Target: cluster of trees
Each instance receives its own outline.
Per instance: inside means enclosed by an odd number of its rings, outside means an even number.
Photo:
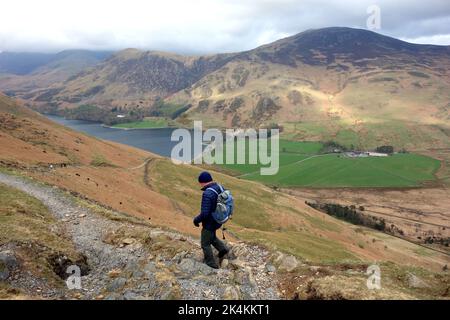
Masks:
[[[169,118],[174,119],[180,116],[185,112],[193,106],[191,104],[185,105],[181,105],[170,103],[165,102],[163,99],[156,99],[155,103],[154,103],[149,112],[149,116],[158,117],[165,117]]]
[[[388,228],[384,219],[365,215],[360,212],[364,211],[364,207],[361,206],[358,211],[355,205],[347,206],[343,206],[339,204],[325,203],[323,204],[306,202],[306,204],[316,209],[326,213],[337,218],[351,223],[356,225],[360,225],[375,229],[381,231],[387,231]]]
[[[338,150],[341,152],[345,152],[353,149],[353,144],[351,147],[351,149],[350,149],[345,146],[341,145],[338,143],[334,141],[327,141],[323,143],[323,147],[321,151],[323,153],[328,153],[336,151],[334,150]]]
[[[137,105],[134,107],[123,107],[104,108],[91,104],[84,104],[72,109],[68,109],[63,112],[63,116],[69,119],[82,120],[101,122],[107,125],[112,125],[143,120],[146,116],[156,116],[174,119],[180,116],[188,110],[192,105],[178,105],[169,103],[165,103],[162,99],[158,99],[150,109],[145,109]],[[118,115],[122,115],[119,118]],[[140,102],[142,105],[143,101]]]
[[[313,203],[306,201],[305,203],[310,206],[316,209],[326,213],[337,218],[356,225],[360,225],[374,229],[380,231],[393,234],[397,234],[403,236],[404,232],[393,224],[387,225],[385,220],[381,218],[376,217],[363,214],[364,207],[362,206],[357,207],[353,205],[349,206],[345,206],[337,204],[327,203]]]
[[[69,119],[82,120],[101,122],[107,125],[112,125],[142,120],[146,115],[144,110],[135,108],[122,112],[122,109],[115,107],[110,110],[99,107],[95,105],[91,105],[85,104],[72,109],[68,109],[64,111],[64,116]],[[125,117],[117,117],[119,114]]]
[[[427,244],[437,244],[449,247],[450,243],[450,238],[447,237],[447,238],[433,236],[429,236],[424,239],[424,243]]]
[[[64,110],[64,117],[68,119],[82,120],[91,121],[103,122],[103,119],[110,113],[106,110],[98,107],[94,105],[84,104],[72,109],[68,109]]]
[[[269,130],[269,133],[271,129],[278,129],[280,133],[284,131],[284,127],[281,125],[275,122],[272,122],[268,124],[262,126],[262,128]]]
[[[376,152],[389,154],[393,154],[394,152],[394,147],[389,145],[384,145],[386,146],[380,146],[376,148]]]
[[[328,153],[336,151],[334,150],[340,150],[338,151],[343,152],[356,151],[356,147],[352,144],[348,147],[340,144],[334,141],[327,141],[323,143],[324,146],[322,150],[323,153]],[[394,152],[394,147],[390,145],[384,145],[382,146],[378,146],[375,150],[376,152],[389,154],[393,154]],[[401,150],[401,152],[405,152],[406,154],[406,150]]]

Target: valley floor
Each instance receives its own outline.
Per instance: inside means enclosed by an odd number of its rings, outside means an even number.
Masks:
[[[444,186],[439,188],[382,189],[384,188],[365,189],[363,188],[350,188],[308,189],[304,188],[286,189],[286,192],[310,201],[315,201],[323,203],[334,203],[346,206],[364,207],[363,214],[378,217],[386,220],[386,225],[393,224],[403,232],[402,237],[411,241],[425,245],[424,240],[430,237],[449,239],[450,235],[450,190]],[[433,244],[426,244],[428,246],[450,254],[450,250],[448,246],[444,246]]]

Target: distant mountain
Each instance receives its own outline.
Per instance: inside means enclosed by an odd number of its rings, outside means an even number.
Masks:
[[[61,86],[55,86],[47,90],[40,91],[35,97],[35,102],[53,102],[64,107],[76,104],[93,104],[108,107],[145,107],[150,108],[157,99],[166,97],[188,87],[209,73],[221,67],[231,60],[233,55],[229,54],[195,57],[187,57],[174,54],[154,51],[144,52],[134,49],[126,49],[115,54],[103,62],[70,78]]]
[[[25,98],[40,110],[55,111],[87,104],[110,110],[138,110],[150,114],[170,115],[187,124],[193,119],[204,119],[210,126],[223,127],[274,125],[283,125],[285,134],[298,139],[332,139],[345,144],[377,145],[389,142],[399,146],[409,146],[406,142],[416,140],[429,144],[449,141],[450,99],[450,47],[412,44],[365,30],[335,27],[307,31],[245,52],[204,56],[182,56],[168,53],[130,49],[119,52],[94,66],[70,77],[63,83],[58,82],[30,93],[24,91],[17,96]]]
[[[192,106],[182,118],[187,123],[194,119],[202,119],[211,126],[242,127],[279,124],[283,126],[285,134],[291,138],[313,140],[334,140],[347,145],[375,146],[387,143],[402,147],[450,146],[450,47],[412,44],[365,30],[346,28],[328,28],[308,31],[237,55],[224,66],[207,75],[191,86],[167,98],[167,102],[174,104],[187,104]]]
[[[95,52],[97,51],[79,50],[67,50],[57,53],[47,53],[25,52],[0,52],[0,73],[5,73],[19,75],[25,75],[34,72],[35,70],[48,64],[58,64],[58,62],[70,60],[72,57],[82,59],[98,62],[108,57],[112,53],[103,51]]]
[[[50,62],[54,56],[53,54],[38,53],[16,52],[0,52],[0,73],[6,73],[18,75],[23,75],[27,74],[31,72],[40,66],[44,65]]]
[[[423,93],[436,95],[431,103],[438,103],[434,114],[427,114],[437,120],[448,120],[445,116],[446,103],[450,97],[449,89],[450,63],[450,47],[417,45],[408,43],[364,30],[345,28],[328,28],[308,31],[240,54],[224,67],[208,75],[171,99],[178,102],[187,101],[198,108],[190,110],[192,114],[203,114],[208,113],[215,118],[219,114],[228,125],[262,123],[266,121],[282,122],[291,121],[318,121],[342,118],[355,121],[360,120],[369,114],[384,117],[382,113],[391,113],[393,100],[401,100],[401,104],[411,102],[421,102],[425,103]],[[399,101],[394,103],[399,106]]]
[[[24,90],[28,91],[31,89],[44,88],[67,79],[83,70],[96,64],[110,56],[112,52],[100,51],[76,50],[67,50],[57,53],[36,53],[4,52],[0,53],[0,90],[4,91],[11,94],[17,94]]]

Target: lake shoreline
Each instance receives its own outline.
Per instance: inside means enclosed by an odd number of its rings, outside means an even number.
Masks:
[[[105,128],[123,130],[127,131],[136,130],[144,130],[161,129],[177,129],[177,127],[173,126],[157,127],[139,128],[129,128],[110,126],[105,124],[101,124],[101,126]]]

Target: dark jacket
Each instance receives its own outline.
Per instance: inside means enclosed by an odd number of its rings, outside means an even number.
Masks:
[[[221,193],[220,186],[215,182],[202,188],[203,192],[201,204],[201,211],[199,215],[194,219],[194,223],[202,223],[203,228],[211,231],[215,231],[221,227],[222,225],[216,222],[213,218],[211,213],[215,211],[217,204],[217,194],[213,191],[207,188],[211,188],[215,190],[220,194]]]

